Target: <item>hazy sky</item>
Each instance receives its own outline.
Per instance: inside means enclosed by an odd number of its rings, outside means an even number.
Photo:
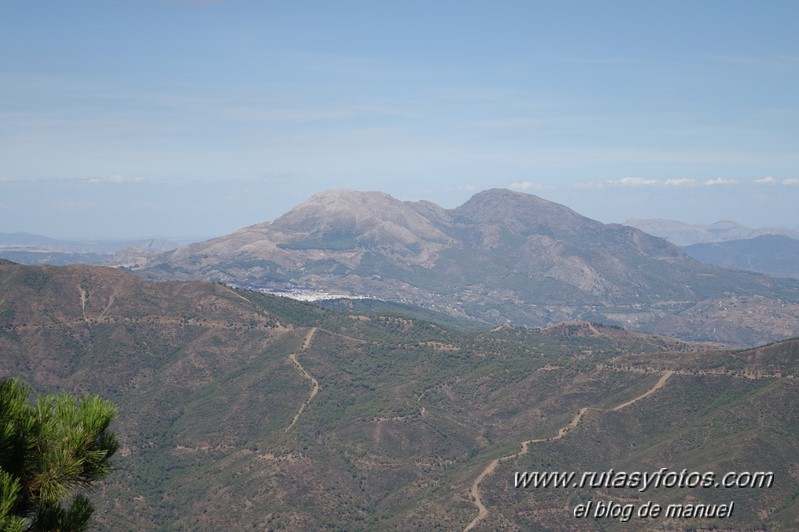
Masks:
[[[662,217],[706,224],[726,217],[751,226],[799,226],[799,2],[482,1],[161,1],[0,0],[0,232],[27,231],[58,237],[212,236],[277,217],[315,192],[333,188],[380,190],[404,200],[426,199],[453,208],[481,189],[503,187],[538,194],[605,222],[620,222],[630,217]]]

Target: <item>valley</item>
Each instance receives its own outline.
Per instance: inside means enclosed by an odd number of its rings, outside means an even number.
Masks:
[[[797,384],[799,345],[794,339],[754,349],[732,351],[717,344],[699,344],[584,322],[570,322],[538,330],[501,326],[466,331],[397,314],[333,311],[296,301],[207,282],[150,282],[122,271],[90,266],[47,267],[15,265],[0,263],[0,341],[2,374],[22,376],[38,390],[101,394],[119,405],[117,470],[95,494],[98,526],[135,529],[160,527],[212,529],[224,526],[288,529],[487,529],[574,528],[573,507],[587,497],[599,500],[714,501],[721,495],[735,501],[735,513],[723,523],[730,527],[792,527],[798,517],[795,496],[799,388]],[[513,487],[513,470],[601,471],[609,468],[633,470],[682,469],[775,471],[773,488],[720,493],[692,490],[662,490],[522,489]],[[583,520],[581,529],[614,529],[612,521]],[[636,523],[646,527],[677,526],[676,522],[658,520]],[[691,526],[714,521],[691,520]]]

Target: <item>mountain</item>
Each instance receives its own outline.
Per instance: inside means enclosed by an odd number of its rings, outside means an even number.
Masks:
[[[733,351],[584,322],[563,323],[542,330],[502,327],[466,332],[395,314],[335,312],[304,303],[202,281],[153,283],[119,270],[88,266],[22,266],[0,260],[0,376],[22,376],[40,392],[98,393],[120,406],[114,429],[122,444],[113,474],[91,494],[98,529],[173,529],[434,530],[557,529],[603,530],[633,527],[640,530],[722,527],[726,529],[797,529],[799,517],[796,498],[799,421],[799,340],[789,340],[754,349]],[[719,488],[513,487],[516,471],[656,472],[664,468],[676,472],[771,471],[774,481],[770,488]],[[575,519],[572,508],[588,500],[626,504],[735,504],[729,518]]]
[[[601,223],[582,216],[564,206],[527,194],[498,189],[481,192],[456,209],[444,209],[429,202],[403,202],[378,192],[331,191],[315,195],[276,220],[244,228],[229,235],[184,246],[167,253],[143,258],[133,270],[149,279],[209,279],[243,287],[281,289],[288,287],[370,297],[413,305],[496,324],[543,326],[561,321],[577,319],[615,324],[642,331],[658,332],[665,327],[669,334],[691,339],[753,345],[799,334],[799,282],[705,266],[665,241],[628,226]],[[720,303],[728,298],[758,298],[763,312],[716,315],[711,328],[693,313],[689,319],[678,318],[701,302]],[[786,321],[764,324],[762,316],[777,309]]]
[[[745,270],[768,274],[777,277],[788,277],[799,278],[799,240],[780,235],[764,235],[755,238],[707,244],[697,244],[686,246],[682,248],[688,255],[702,262],[726,268]]]
[[[799,231],[780,227],[751,229],[730,220],[724,220],[707,225],[693,224],[677,221],[661,219],[628,219],[625,224],[639,229],[652,235],[663,238],[679,246],[686,246],[705,243],[716,243],[737,240],[750,239],[765,235],[780,235],[799,240]]]
[[[5,233],[0,231],[0,246],[44,246],[56,244],[58,241],[54,239],[44,236],[25,232]]]
[[[15,262],[26,264],[47,264],[60,265],[81,263],[86,264],[105,264],[111,262],[115,264],[125,264],[127,260],[134,265],[144,256],[174,249],[188,241],[180,242],[162,239],[114,240],[59,240],[44,236],[21,232],[15,233],[0,233],[0,257]]]

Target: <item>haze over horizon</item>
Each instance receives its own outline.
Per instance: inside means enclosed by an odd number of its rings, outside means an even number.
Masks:
[[[317,192],[332,189],[378,190],[403,200],[427,200],[451,209],[481,190],[497,187],[532,193],[603,222],[656,217],[702,224],[729,218],[750,227],[779,226],[796,228],[799,193],[799,91],[799,44],[794,27],[799,5],[789,1],[759,5],[741,2],[670,3],[666,5],[572,3],[568,5],[537,5],[529,2],[343,3],[161,0],[123,4],[92,1],[61,3],[24,2],[7,5],[0,23],[0,46],[12,52],[0,58],[0,232],[26,231],[58,238],[133,238],[149,236],[215,236],[278,217]]]

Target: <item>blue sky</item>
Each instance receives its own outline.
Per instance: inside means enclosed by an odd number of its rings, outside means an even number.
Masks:
[[[0,0],[0,232],[27,231],[58,237],[213,236],[279,216],[315,192],[333,188],[380,190],[404,200],[426,199],[453,208],[481,189],[501,187],[537,194],[605,222],[621,222],[630,217],[662,217],[706,224],[726,217],[751,226],[799,226],[799,71],[798,2],[697,2],[369,1],[76,1]]]

